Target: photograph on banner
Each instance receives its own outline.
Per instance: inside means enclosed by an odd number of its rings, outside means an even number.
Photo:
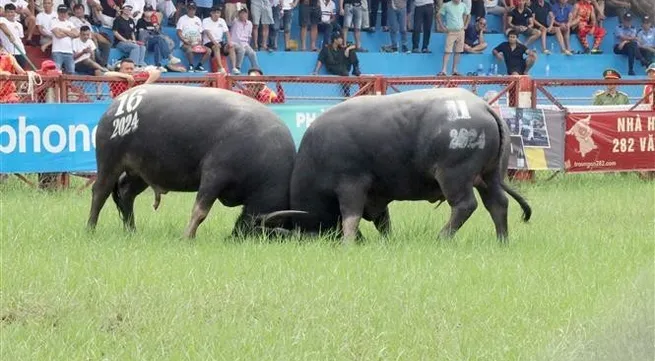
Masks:
[[[525,154],[524,142],[522,136],[518,135],[513,135],[510,137],[511,141],[509,164],[509,168],[516,169],[528,169],[529,167]]]
[[[506,123],[510,131],[513,149],[516,154],[512,154],[509,167],[513,169],[550,170],[563,169],[564,163],[564,138],[565,116],[563,111],[526,108],[520,108],[501,106],[499,113],[501,117]],[[520,154],[523,156],[524,166],[518,166],[519,158],[513,158]]]
[[[531,147],[550,148],[550,139],[547,128],[544,110],[540,109],[522,108],[517,108],[501,107],[501,116],[507,124],[510,130],[512,135],[521,135],[524,141],[524,145]]]
[[[570,172],[637,171],[646,171],[655,170],[655,115],[651,112],[608,112],[606,113],[571,113],[567,116],[565,162],[565,169]]]

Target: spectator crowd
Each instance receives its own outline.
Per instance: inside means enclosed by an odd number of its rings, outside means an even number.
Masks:
[[[601,43],[609,34],[613,40],[613,52],[628,59],[628,75],[637,74],[639,65],[645,69],[655,60],[655,30],[652,25],[655,8],[652,0],[246,0],[44,0],[0,0],[0,41],[5,51],[13,55],[18,65],[24,69],[28,66],[25,45],[40,47],[62,72],[98,75],[118,69],[109,58],[113,47],[139,69],[151,65],[160,72],[173,71],[204,72],[207,60],[220,73],[240,74],[246,57],[251,69],[260,69],[257,51],[312,51],[317,53],[316,72],[324,66],[329,74],[361,74],[358,53],[367,52],[361,42],[361,32],[389,32],[389,44],[380,48],[382,52],[430,53],[429,43],[435,31],[446,35],[439,75],[446,76],[451,63],[450,75],[461,75],[458,68],[462,54],[482,52],[491,47],[493,56],[505,65],[508,74],[526,74],[538,60],[539,52],[545,55],[558,51],[568,56],[573,55],[570,36],[576,36],[582,45],[582,54],[602,54]],[[496,29],[506,35],[506,40],[498,44],[487,44],[487,14],[502,16],[503,29]],[[607,16],[619,16],[620,24],[614,29],[606,29],[602,23]],[[292,40],[291,31],[294,19],[299,19],[300,39]],[[186,60],[186,66],[173,54],[177,42]],[[175,26],[175,39],[162,32],[163,26]],[[553,37],[559,49],[547,46],[549,37]],[[632,24],[635,17],[640,17],[642,25],[637,27]],[[278,32],[283,32],[282,43],[278,45]],[[152,57],[153,64],[145,64]],[[379,30],[377,22],[381,11]]]

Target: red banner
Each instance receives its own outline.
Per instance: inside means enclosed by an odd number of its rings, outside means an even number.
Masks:
[[[569,172],[594,172],[630,170],[655,170],[655,112],[622,112],[594,113],[573,113],[568,115],[566,121],[565,156],[565,169]]]

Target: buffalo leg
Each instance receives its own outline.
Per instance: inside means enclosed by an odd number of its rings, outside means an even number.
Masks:
[[[437,174],[437,179],[442,189],[444,195],[451,208],[451,214],[449,220],[441,230],[439,234],[439,238],[449,239],[456,233],[477,208],[477,201],[473,192],[473,187],[472,182],[464,182],[460,179],[446,176],[442,174]],[[450,170],[449,174],[458,174],[457,170]]]
[[[128,230],[133,231],[137,228],[135,226],[134,207],[134,202],[136,197],[146,189],[148,188],[148,184],[140,177],[136,175],[127,173],[126,176],[119,180],[119,196],[117,200],[117,206],[122,214],[124,225]]]
[[[366,201],[367,187],[362,181],[349,181],[339,188],[337,192],[341,216],[342,230],[342,243],[350,243],[361,236],[358,231],[359,223],[363,214]]]
[[[213,177],[210,179],[202,179],[201,184],[197,193],[190,220],[184,234],[185,238],[195,238],[196,232],[198,227],[206,218],[215,201],[218,197],[223,187],[223,182]]]
[[[377,231],[385,237],[389,236],[391,232],[391,223],[389,210],[386,206],[382,212],[374,215],[372,221]]]
[[[496,229],[497,238],[502,242],[506,242],[508,231],[508,199],[504,193],[497,175],[485,180],[487,187],[476,187],[485,207],[490,214]]]
[[[97,224],[99,214],[105,203],[112,191],[120,175],[120,172],[115,172],[99,171],[96,180],[92,187],[92,201],[87,225],[87,229],[94,230]]]

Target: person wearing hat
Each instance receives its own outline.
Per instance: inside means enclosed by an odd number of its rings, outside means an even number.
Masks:
[[[635,75],[634,66],[635,59],[639,60],[643,66],[647,65],[645,58],[642,55],[637,38],[637,32],[636,28],[632,26],[632,14],[628,12],[623,15],[621,24],[617,25],[615,32],[615,42],[613,50],[615,54],[626,55],[628,58],[628,75]]]
[[[136,24],[131,16],[133,8],[129,3],[123,5],[121,9],[120,16],[117,16],[114,20],[112,28],[114,36],[114,44],[115,48],[126,54],[129,54],[129,58],[133,60],[139,67],[146,67],[145,60],[146,48],[143,42],[137,40],[136,29]]]
[[[211,49],[202,45],[202,32],[203,34],[202,20],[195,14],[197,6],[194,1],[188,1],[186,5],[187,10],[187,14],[181,16],[176,25],[176,33],[180,41],[180,47],[185,53],[189,65],[188,72],[205,72],[203,64],[208,60],[211,54]],[[194,54],[202,54],[201,58],[194,68]]]
[[[624,105],[629,104],[629,98],[627,94],[617,90],[617,86],[613,84],[608,85],[606,90],[602,91],[598,91],[594,96],[593,105]],[[603,78],[606,80],[616,80],[621,79],[620,73],[614,69],[606,69],[603,73]]]
[[[180,59],[173,56],[170,50],[168,43],[161,32],[159,21],[160,19],[152,6],[149,4],[144,6],[143,16],[137,21],[136,26],[137,36],[138,40],[142,42],[146,48],[146,51],[150,51],[154,53],[154,59],[155,65],[159,71],[163,72],[167,71],[166,67],[168,64],[173,65],[180,63]]]
[[[331,40],[331,44],[322,48],[319,54],[315,69],[312,74],[317,76],[323,64],[329,74],[341,76],[347,76],[352,67],[352,75],[358,76],[362,74],[359,67],[359,61],[355,50],[357,46],[350,44],[344,47],[342,34],[336,32],[332,34]]]
[[[637,36],[637,41],[639,45],[642,55],[648,63],[652,63],[655,59],[655,28],[653,28],[652,20],[650,16],[644,16],[642,23],[642,28],[638,31]]]
[[[57,8],[57,19],[52,20],[50,25],[52,34],[53,34],[51,51],[53,60],[59,69],[63,71],[64,73],[73,74],[75,67],[73,55],[73,38],[79,37],[79,31],[73,23],[68,18],[68,7],[61,3]]]
[[[233,65],[236,64],[236,59],[234,47],[232,43],[228,27],[226,22],[221,16],[222,6],[214,6],[211,10],[210,17],[204,18],[202,22],[203,34],[202,44],[207,48],[211,49],[211,54],[215,59],[217,63],[218,73],[222,74],[226,73],[224,65],[222,63],[222,55],[229,56],[229,60]]]

